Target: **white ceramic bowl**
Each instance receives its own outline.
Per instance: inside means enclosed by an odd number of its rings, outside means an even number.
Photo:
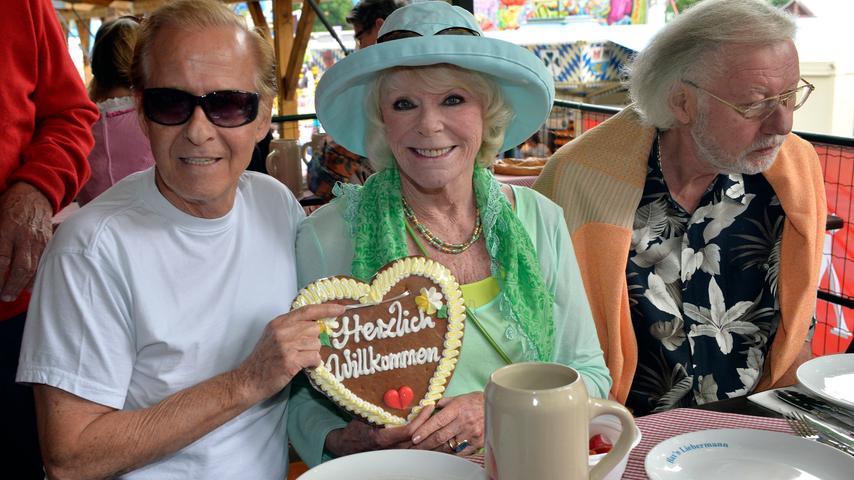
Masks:
[[[622,427],[618,418],[612,415],[603,415],[593,419],[589,428],[589,435],[592,437],[597,434],[602,434],[611,444],[615,444],[622,431]],[[625,470],[629,456],[628,452],[620,461],[618,465],[605,476],[603,480],[619,480],[622,476]],[[591,467],[597,464],[606,454],[589,455],[589,464]],[[636,437],[629,452],[639,444],[641,440],[641,431],[635,426]]]

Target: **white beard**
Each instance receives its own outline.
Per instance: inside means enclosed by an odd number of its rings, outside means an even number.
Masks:
[[[771,167],[785,139],[785,135],[773,135],[767,136],[755,142],[742,152],[736,155],[729,154],[719,147],[707,128],[708,120],[708,110],[706,101],[699,101],[698,117],[690,132],[697,149],[697,153],[701,161],[723,174],[741,174],[752,175],[761,173]],[[754,152],[769,147],[775,147],[772,151],[757,158],[750,159],[749,155]]]

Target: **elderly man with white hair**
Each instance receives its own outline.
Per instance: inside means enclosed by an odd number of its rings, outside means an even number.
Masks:
[[[793,112],[805,102],[814,87],[800,77],[794,23],[784,12],[757,0],[707,0],[693,7],[662,29],[630,67],[628,85],[634,104],[556,152],[534,187],[563,207],[613,383],[612,394],[640,414],[724,399],[794,382],[794,370],[809,356],[809,334],[813,321],[826,206],[821,169],[812,145],[791,133]]]
[[[269,130],[275,83],[272,46],[222,3],[214,0],[182,0],[165,3],[152,13],[141,27],[131,71],[142,129],[149,139],[156,166],[124,178],[64,222],[42,256],[25,330],[16,381],[33,385],[40,443],[48,478],[283,480],[287,474],[287,402],[291,380],[297,373],[320,364],[319,319],[342,314],[342,306],[316,305],[290,311],[290,302],[297,294],[295,239],[303,211],[286,187],[271,177],[246,171],[255,145]]]

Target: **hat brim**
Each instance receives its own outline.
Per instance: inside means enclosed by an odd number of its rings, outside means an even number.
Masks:
[[[501,88],[505,100],[514,114],[506,130],[502,151],[515,147],[532,135],[547,119],[554,100],[554,85],[551,76],[542,61],[531,52],[517,45],[502,40],[473,36],[438,35],[395,40],[371,46],[357,51],[334,64],[321,78],[316,91],[315,106],[320,123],[336,142],[353,152],[365,156],[365,127],[367,123],[363,103],[368,88],[379,71],[404,66],[422,66],[449,64],[491,76]]]

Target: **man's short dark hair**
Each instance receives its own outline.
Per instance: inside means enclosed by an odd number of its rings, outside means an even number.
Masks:
[[[367,29],[372,28],[377,19],[384,19],[395,10],[407,4],[407,0],[363,0],[355,6],[346,17],[347,22]]]

